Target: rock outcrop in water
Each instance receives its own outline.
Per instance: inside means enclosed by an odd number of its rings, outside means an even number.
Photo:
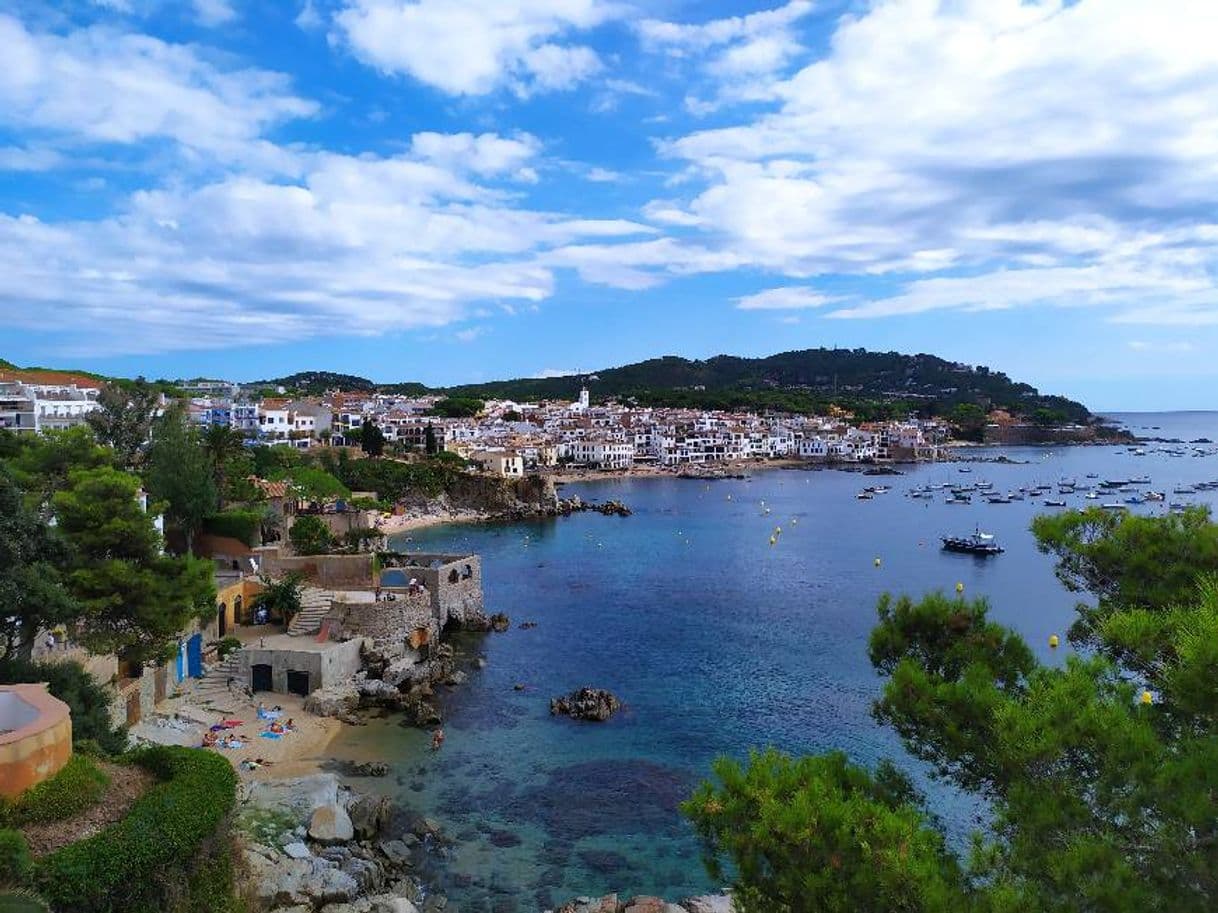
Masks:
[[[573,692],[569,695],[552,699],[550,709],[551,715],[565,715],[575,719],[599,722],[605,721],[620,709],[621,704],[617,697],[607,690],[585,687]]]

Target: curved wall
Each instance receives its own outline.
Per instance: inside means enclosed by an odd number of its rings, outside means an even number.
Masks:
[[[68,705],[49,694],[45,685],[35,684],[0,686],[0,795],[14,797],[58,772],[70,758],[72,750],[72,727]]]

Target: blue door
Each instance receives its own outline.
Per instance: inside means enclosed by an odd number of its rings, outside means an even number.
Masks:
[[[187,667],[186,656],[186,643],[179,642],[176,659],[175,672],[175,682],[181,682],[186,676]]]
[[[202,637],[201,633],[196,633],[187,642],[187,671],[190,677],[201,677],[203,673],[202,666],[201,652],[202,644]]]

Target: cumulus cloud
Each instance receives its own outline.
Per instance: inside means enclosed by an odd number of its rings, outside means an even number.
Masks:
[[[651,231],[642,225],[622,220],[594,220],[523,208],[494,184],[482,183],[477,175],[519,167],[534,143],[515,137],[424,134],[409,152],[388,158],[316,152],[304,157],[304,173],[292,182],[235,175],[194,188],[163,188],[133,193],[121,215],[94,221],[50,223],[31,217],[0,216],[0,317],[6,325],[38,329],[53,311],[68,341],[75,326],[83,329],[76,341],[94,353],[165,351],[276,342],[337,334],[378,334],[393,330],[440,326],[467,318],[487,304],[536,303],[554,293],[553,270],[542,261],[547,252],[591,240],[626,238]]]
[[[339,36],[360,60],[383,71],[408,76],[451,95],[483,95],[505,86],[520,94],[567,89],[602,69],[600,58],[589,46],[567,42],[570,34],[589,30],[621,14],[624,8],[607,0],[436,0],[349,0],[333,19]]]
[[[784,6],[750,14],[690,24],[644,18],[635,27],[644,48],[680,60],[696,60],[704,72],[715,78],[714,99],[704,99],[692,94],[685,99],[686,109],[698,115],[710,114],[726,101],[757,100],[774,97],[773,86],[767,79],[784,70],[805,50],[795,31],[795,25],[814,12],[815,5],[807,0],[792,0]]]
[[[196,16],[199,22],[205,26],[214,27],[230,22],[237,17],[237,12],[230,0],[192,0]]]
[[[1081,0],[1069,4],[1055,0],[884,0],[838,21],[826,54],[788,77],[770,79],[764,93],[777,100],[771,110],[724,126],[679,136],[664,144],[663,151],[682,165],[691,195],[655,202],[648,212],[667,223],[703,232],[708,244],[730,250],[752,266],[799,278],[825,274],[914,276],[952,273],[940,283],[910,285],[904,294],[838,311],[839,316],[878,316],[950,307],[1101,301],[1124,308],[1119,319],[1195,321],[1217,305],[1204,275],[1216,265],[1212,217],[1218,202],[1218,49],[1208,36],[1218,33],[1218,5],[1201,0]],[[721,36],[651,25],[648,40],[696,48]]]
[[[319,106],[293,94],[286,76],[257,68],[220,69],[194,46],[168,43],[146,35],[118,32],[103,26],[75,30],[64,35],[33,31],[11,16],[0,15],[0,45],[5,48],[5,65],[0,68],[0,124],[67,144],[130,144],[169,139],[188,153],[208,159],[283,167],[288,155],[263,140],[266,131],[287,121],[314,115]]]

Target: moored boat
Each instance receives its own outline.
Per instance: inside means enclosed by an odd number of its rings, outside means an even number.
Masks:
[[[993,535],[976,531],[972,535],[964,537],[941,537],[943,550],[982,556],[989,556],[1002,553],[1004,549],[995,542]]]

